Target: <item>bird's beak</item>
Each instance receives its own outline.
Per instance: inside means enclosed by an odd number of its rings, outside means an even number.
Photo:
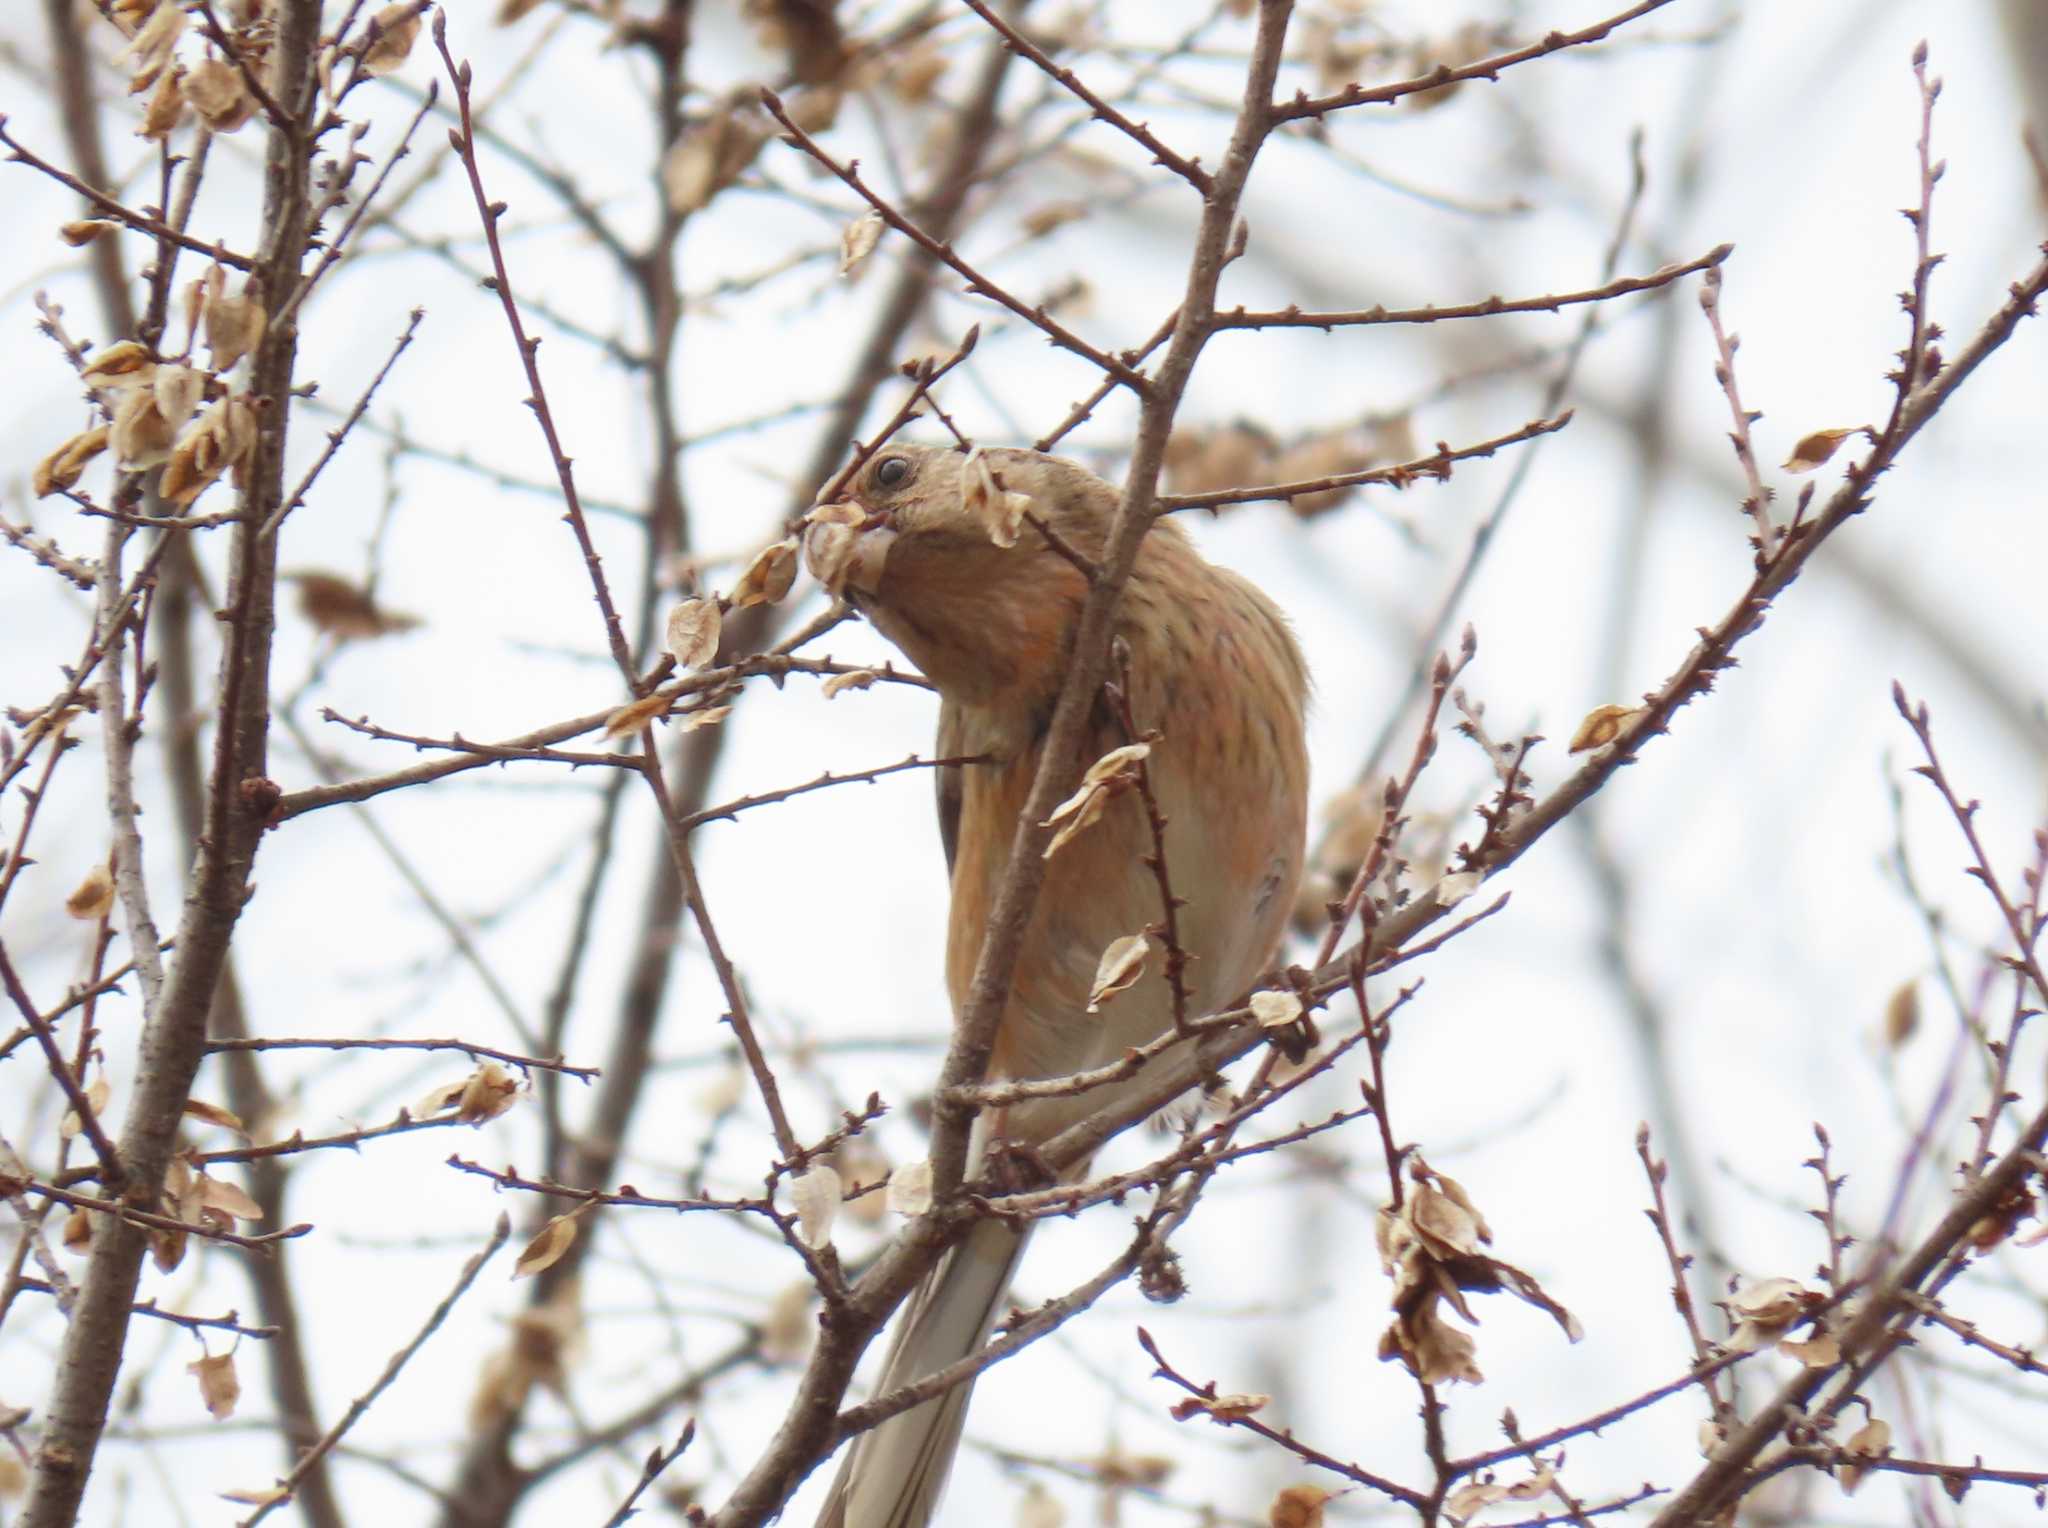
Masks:
[[[848,590],[869,594],[878,593],[887,554],[897,534],[888,515],[871,511],[856,501],[846,500],[815,505],[806,515],[803,548],[808,569],[834,596],[849,597]]]

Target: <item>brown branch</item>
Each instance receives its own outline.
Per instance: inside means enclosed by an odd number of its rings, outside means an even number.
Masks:
[[[1786,538],[1777,556],[1755,575],[1716,625],[1700,629],[1698,642],[1612,743],[1596,751],[1499,837],[1484,872],[1493,875],[1525,854],[1639,757],[1652,738],[1665,734],[1677,712],[1710,689],[1742,642],[1757,630],[1772,601],[1792,584],[1825,540],[1865,508],[1870,488],[1981,363],[2003,346],[2048,290],[2048,257],[2012,285],[2008,298],[1946,367],[1925,382],[1864,460],[1854,464],[1821,513]],[[1263,1041],[1263,1033],[1241,1019],[1230,1025],[1200,1025],[1202,1039],[1161,1064],[1149,1085],[1115,1108],[1069,1128],[1040,1150],[1050,1164],[1084,1159],[1107,1140]],[[1387,915],[1352,950],[1338,953],[1312,973],[1312,992],[1326,995],[1347,983],[1351,959],[1362,951],[1377,970],[1448,911],[1431,898],[1415,901]]]
[[[753,793],[689,814],[680,825],[686,831],[713,821],[731,821],[740,812],[785,801],[806,793],[852,783],[870,783],[890,775],[910,770],[972,766],[990,762],[992,755],[981,754],[925,759],[914,754],[897,763],[841,773],[822,772],[816,779],[794,786]]]
[[[1184,1035],[1189,1032],[1188,994],[1185,970],[1191,958],[1180,939],[1178,911],[1187,901],[1173,892],[1166,854],[1166,817],[1161,813],[1151,781],[1148,759],[1140,757],[1135,764],[1135,780],[1152,845],[1143,862],[1153,875],[1159,894],[1161,917],[1146,933],[1157,932],[1164,942],[1164,974],[1170,992],[1174,1033]],[[1113,644],[1112,661],[1117,667],[1117,679],[1103,687],[1119,719],[1127,743],[1154,742],[1162,736],[1155,731],[1141,734],[1131,708],[1132,682],[1129,645],[1121,640]]]
[[[1275,1429],[1252,1415],[1201,1413],[1213,1420],[1240,1428],[1281,1449],[1314,1468],[1330,1473],[1413,1508],[1424,1508],[1431,1502],[1428,1495],[1311,1447],[1287,1431]],[[1154,1377],[1166,1380],[1198,1398],[1214,1401],[1219,1396],[1215,1382],[1200,1384],[1185,1376],[1166,1359],[1153,1336],[1142,1326],[1136,1329],[1137,1341],[1154,1363]]]
[[[431,81],[416,113],[406,125],[369,188],[355,201],[349,215],[334,237],[328,240],[315,267],[304,275],[279,312],[281,321],[290,321],[325,275],[354,247],[354,239],[364,219],[377,204],[392,171],[411,152],[411,142],[423,120],[438,101],[438,81]],[[349,174],[337,174],[317,215],[321,217],[348,197]],[[351,172],[356,161],[352,139],[344,170]],[[421,310],[415,309],[412,324],[407,331],[407,341],[419,320]],[[287,501],[294,504],[304,494],[305,483]]]
[[[638,1514],[635,1503],[687,1449],[695,1437],[696,1420],[692,1417],[685,1424],[675,1443],[667,1449],[656,1449],[646,1460],[640,1476],[614,1513],[606,1521],[604,1528],[621,1528]]]
[[[1775,525],[1768,509],[1773,494],[1762,481],[1749,428],[1758,416],[1743,407],[1735,375],[1735,356],[1740,339],[1725,332],[1721,323],[1719,301],[1721,274],[1718,269],[1708,272],[1698,301],[1710,325],[1718,355],[1713,374],[1727,399],[1733,419],[1730,439],[1748,489],[1741,508],[1755,523],[1756,533],[1752,542],[1759,567],[1776,551],[1783,534]]]
[[[303,127],[272,94],[259,70],[235,43],[214,13],[211,0],[195,0],[202,33],[234,64],[243,86],[260,107],[265,118],[275,133],[297,140]]]
[[[278,1482],[279,1492],[241,1522],[238,1528],[251,1528],[276,1508],[289,1502],[297,1487],[390,1386],[411,1359],[438,1330],[463,1294],[469,1289],[484,1265],[508,1239],[511,1230],[509,1217],[501,1213],[486,1244],[465,1263],[449,1293],[439,1302],[415,1336],[389,1359],[380,1375],[366,1392],[354,1399],[336,1423],[304,1454],[290,1473]]]
[[[1092,417],[1094,408],[1104,401],[1119,384],[1114,377],[1104,377],[1088,397],[1074,404],[1062,422],[1034,443],[1033,450],[1049,453],[1067,434]],[[1143,344],[1119,353],[1125,364],[1134,367],[1171,338],[1177,326],[1178,310],[1168,316]]]
[[[857,193],[893,228],[966,280],[968,293],[988,298],[1045,334],[1052,343],[1090,362],[1142,398],[1147,396],[1152,383],[1117,357],[1083,340],[1051,316],[1043,306],[1028,305],[961,258],[947,241],[938,239],[865,183],[857,172],[857,162],[841,164],[790,118],[779,97],[764,88],[760,95],[765,108],[783,126],[791,142]]]
[[[163,242],[203,254],[223,265],[246,272],[256,269],[257,261],[228,249],[222,242],[210,244],[188,235],[161,219],[132,210],[121,202],[44,160],[25,147],[6,131],[6,116],[0,114],[0,145],[6,145],[11,160],[26,164],[70,189],[91,203],[97,211],[139,232],[147,234]]]
[[[492,263],[494,285],[529,388],[526,404],[536,418],[561,486],[565,519],[578,544],[603,621],[612,658],[630,688],[639,677],[579,497],[572,464],[559,435],[537,363],[538,337],[528,337],[512,285],[497,227],[507,205],[488,199],[476,151],[477,138],[471,110],[470,67],[456,62],[446,41],[446,11],[436,8],[432,25],[433,39],[454,87],[460,127],[450,129],[450,142],[466,174]]]
[[[766,1199],[722,1199],[695,1197],[663,1197],[644,1194],[629,1185],[615,1190],[604,1190],[523,1175],[513,1168],[493,1169],[453,1154],[445,1162],[457,1171],[486,1179],[499,1188],[567,1199],[586,1205],[660,1209],[680,1213],[700,1211],[747,1212],[773,1216],[773,1207]]]
[[[1735,246],[1725,243],[1691,261],[1667,265],[1646,276],[1619,278],[1587,290],[1510,300],[1494,296],[1475,303],[1451,306],[1430,305],[1413,309],[1390,309],[1380,306],[1364,310],[1305,311],[1296,307],[1270,311],[1248,311],[1242,307],[1216,316],[1217,329],[1317,328],[1327,330],[1390,324],[1415,324],[1533,312],[1556,313],[1569,306],[1609,301],[1630,294],[1661,289],[1686,276],[1718,267],[1732,255]]]
[[[1700,1323],[1688,1276],[1693,1257],[1679,1251],[1664,1186],[1670,1171],[1666,1163],[1657,1159],[1651,1151],[1649,1126],[1645,1124],[1638,1127],[1636,1147],[1653,1195],[1653,1207],[1646,1213],[1658,1236],[1672,1280],[1671,1299],[1685,1326],[1701,1381],[1710,1401],[1713,1421],[1724,1425],[1732,1414],[1709,1366],[1716,1354]]]
[[[250,1250],[266,1252],[278,1242],[295,1239],[310,1233],[315,1228],[309,1223],[296,1224],[275,1232],[244,1235],[202,1223],[185,1221],[176,1217],[139,1209],[119,1201],[86,1194],[38,1181],[31,1181],[23,1185],[25,1192],[110,1218],[123,1224],[179,1233]]]
[[[1331,111],[1364,104],[1386,104],[1464,81],[1477,80],[1496,81],[1503,70],[1566,50],[1605,40],[1614,30],[1670,4],[1673,0],[1645,0],[1611,17],[1575,32],[1548,32],[1539,42],[1456,68],[1443,66],[1421,77],[1370,88],[1354,84],[1326,97],[1312,98],[1299,91],[1293,99],[1272,108],[1275,120],[1281,123],[1325,115]]]
[[[66,1014],[110,992],[117,991],[120,983],[135,972],[132,961],[117,967],[114,971],[99,976],[89,983],[68,989],[65,999],[41,1016],[46,1024],[53,1025]],[[4,1059],[22,1044],[34,1037],[34,1031],[24,1025],[0,1042],[0,1061]],[[167,939],[162,947],[167,954],[175,945]]]
[[[1574,411],[1566,410],[1551,418],[1539,419],[1493,439],[1454,449],[1440,441],[1436,453],[1404,464],[1287,483],[1182,495],[1160,494],[1155,501],[1159,514],[1190,508],[1215,509],[1225,505],[1273,500],[1290,500],[1338,488],[1381,483],[1403,488],[1420,479],[1449,480],[1454,463],[1490,457],[1498,450],[1559,431],[1571,422]]]
[[[94,587],[95,573],[91,562],[66,555],[52,538],[35,536],[26,526],[18,526],[0,515],[0,539],[25,552],[39,565],[49,569],[80,589],[89,591]]]
[[[244,800],[243,785],[266,776],[270,646],[275,624],[276,545],[255,531],[280,497],[298,336],[289,326],[268,326],[252,358],[249,391],[269,411],[243,469],[245,518],[232,532],[213,764],[205,793],[205,827],[177,933],[180,953],[143,1021],[136,1078],[120,1142],[128,1202],[137,1210],[155,1201],[168,1166],[205,1041],[208,1015],[227,964],[229,942],[247,894],[264,823]],[[93,1239],[74,1315],[64,1334],[27,1494],[15,1528],[67,1528],[75,1521],[111,1405],[148,1236],[142,1227],[111,1219]],[[264,293],[288,292],[305,256],[310,165],[304,144],[274,129],[266,135],[262,239],[256,270]],[[297,109],[313,102],[322,10],[319,0],[278,0],[270,64],[274,96]]]
[[[935,1209],[911,1222],[862,1279],[849,1310],[838,1314],[792,1397],[777,1435],[712,1519],[713,1528],[736,1528],[772,1517],[835,1438],[830,1416],[868,1339],[950,1238],[965,1228],[956,1207],[975,1107],[959,1100],[959,1090],[982,1082],[1044,873],[1042,850],[1051,832],[1041,825],[1080,773],[1082,745],[1106,665],[1118,600],[1155,514],[1154,499],[1172,420],[1209,332],[1218,280],[1230,257],[1240,198],[1255,159],[1273,124],[1269,102],[1282,55],[1290,8],[1285,0],[1263,0],[1240,111],[1226,154],[1205,202],[1173,337],[1157,374],[1139,391],[1142,405],[1130,468],[1100,556],[1101,577],[1090,589],[1076,624],[1071,657],[1044,743],[1041,761],[1019,821],[939,1080],[931,1153]]]
[[[1150,131],[1148,124],[1133,122],[1087,86],[1074,71],[1060,65],[982,0],[964,0],[964,4],[1002,37],[1007,45],[1087,105],[1094,119],[1102,121],[1131,138],[1153,156],[1153,162],[1173,172],[1206,198],[1213,186],[1212,177],[1200,167],[1198,160],[1185,159],[1169,148]]]
[[[641,731],[643,773],[660,809],[670,853],[689,909],[727,1003],[726,1017],[740,1046],[768,1116],[779,1149],[785,1160],[794,1160],[803,1152],[782,1105],[779,1086],[755,1033],[747,997],[714,926],[697,874],[685,816],[678,811],[665,779],[652,725]]]
[[[58,1046],[53,1033],[22,984],[3,943],[0,943],[0,982],[44,1053],[48,1071],[65,1095],[101,1165],[101,1173],[110,1186],[119,1188],[126,1174],[119,1151],[107,1134],[80,1080]]]
[[[2048,1138],[2048,1107],[2031,1119],[2006,1154],[1955,1199],[1947,1213],[1892,1273],[1867,1293],[1864,1304],[1837,1334],[1840,1351],[1859,1371],[1868,1372],[1906,1337],[1902,1323],[1918,1317],[1914,1297],[1957,1273],[1968,1262],[1971,1232],[2033,1170],[2037,1152]],[[1747,1485],[1750,1466],[1777,1440],[1789,1420],[1803,1413],[1820,1390],[1844,1371],[1841,1362],[1806,1368],[1783,1386],[1743,1427],[1732,1432],[1716,1450],[1713,1458],[1660,1512],[1652,1528],[1675,1528],[1700,1522]],[[1842,1394],[1853,1393],[1854,1378]]]
[[[315,482],[367,411],[377,391],[412,341],[425,315],[424,308],[416,307],[411,310],[406,326],[382,363],[339,426],[328,432],[325,446],[292,490],[285,496],[264,527],[265,534],[274,536],[285,517],[302,503]]]
[[[684,897],[672,855],[659,855],[633,904],[641,909],[623,992],[611,1030],[614,1043],[589,1121],[562,1155],[568,1163],[562,1174],[589,1184],[608,1182],[647,1078],[652,1037],[677,953]],[[929,305],[934,292],[931,261],[920,251],[900,262],[817,436],[812,455],[797,473],[788,519],[798,519],[816,498],[815,486],[833,477],[879,390],[896,372],[905,339]],[[988,46],[952,115],[951,147],[910,209],[922,227],[944,240],[959,226],[997,134],[1000,93],[1014,57],[1006,48]],[[476,1435],[465,1449],[443,1521],[450,1528],[500,1521],[510,1513],[533,1477],[513,1462],[509,1448],[521,1418],[517,1415]],[[727,728],[691,732],[677,745],[673,793],[680,809],[701,809],[725,743]],[[790,607],[764,605],[737,612],[724,631],[727,652],[768,648]],[[656,51],[664,82],[663,131],[672,135],[679,123],[686,38]],[[658,299],[675,263],[666,242],[643,262],[630,262],[621,273],[648,292],[651,318],[668,311]],[[534,1280],[532,1300],[540,1304],[576,1275],[589,1238],[581,1238],[563,1259]],[[587,916],[578,916],[555,992],[566,1005],[586,946]],[[819,1392],[835,1407],[851,1377],[850,1364],[834,1363]],[[657,442],[672,433],[666,393],[650,393]],[[587,886],[595,888],[606,852],[600,847]],[[660,453],[664,471],[681,455],[678,449]],[[655,504],[662,504],[664,475],[657,473]],[[648,375],[665,377],[665,360],[658,359]]]
[[[2043,1002],[2048,1004],[2048,971],[2044,971],[2038,951],[2040,928],[2032,926],[2003,886],[1976,830],[1976,801],[1964,802],[1954,792],[1933,742],[1930,714],[1926,703],[1910,704],[1901,684],[1893,682],[1893,704],[1917,737],[1927,761],[1913,771],[1927,778],[1941,796],[1971,852],[1972,860],[1967,873],[1981,884],[1994,903],[2014,947],[2008,963],[2033,986]],[[1988,1112],[1994,1115],[2001,1102],[1994,1097]]]
[[[271,808],[270,821],[274,825],[311,811],[339,804],[361,802],[386,793],[497,763],[533,759],[637,769],[637,761],[612,755],[562,755],[548,752],[550,745],[602,729],[618,708],[610,707],[491,744],[454,736],[446,739],[415,736],[382,729],[363,720],[350,720],[326,709],[323,719],[361,734],[417,747],[454,750],[457,757],[432,760],[401,770],[287,793]],[[879,681],[929,689],[929,681],[884,665],[879,670],[770,652],[740,659],[719,668],[702,671],[664,687],[661,692],[673,699],[719,689],[745,678],[799,673],[828,676],[859,672],[875,672]]]
[[[500,1061],[526,1071],[548,1071],[587,1082],[601,1076],[601,1069],[568,1064],[561,1056],[546,1058],[493,1048],[458,1039],[410,1039],[371,1037],[334,1038],[241,1036],[208,1040],[206,1048],[209,1054],[309,1049],[318,1050],[380,1050],[459,1051],[478,1058]]]
[[[200,1317],[162,1309],[153,1299],[134,1303],[132,1314],[155,1318],[196,1332],[202,1330],[221,1330],[254,1340],[268,1340],[279,1334],[276,1326],[250,1326],[241,1322],[237,1313],[232,1310],[222,1317]],[[16,1282],[21,1289],[55,1296],[59,1292],[45,1281],[31,1277],[21,1277]]]
[[[1952,1315],[1938,1303],[1916,1292],[1905,1296],[1905,1303],[1921,1316],[1949,1331],[1964,1343],[1988,1353],[2022,1373],[2048,1376],[2048,1365],[2035,1355],[2031,1348],[2003,1343],[1983,1333],[1977,1323]]]

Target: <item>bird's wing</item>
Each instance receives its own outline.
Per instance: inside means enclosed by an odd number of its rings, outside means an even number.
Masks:
[[[934,772],[938,824],[949,875],[955,864],[963,799],[962,765],[938,767]],[[964,751],[964,727],[959,707],[948,700],[941,707],[934,756],[941,758],[960,756]]]

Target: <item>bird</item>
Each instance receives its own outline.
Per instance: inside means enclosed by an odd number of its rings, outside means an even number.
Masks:
[[[1078,463],[1026,449],[928,447],[890,442],[874,453],[835,496],[810,511],[803,546],[810,570],[916,664],[940,695],[937,758],[982,760],[935,770],[938,823],[951,877],[945,980],[956,1017],[963,1009],[992,906],[1036,775],[1090,582],[1082,564],[1100,562],[1120,494]],[[1123,709],[1098,698],[1084,751],[1092,761],[1156,733],[1143,766],[1158,809],[1185,970],[1187,1016],[1198,1017],[1240,999],[1273,961],[1297,894],[1306,841],[1308,671],[1286,616],[1249,579],[1205,559],[1179,524],[1162,517],[1148,527],[1115,614]],[[1091,1004],[1099,962],[1112,941],[1148,930],[1158,940],[1165,904],[1152,867],[1153,829],[1139,792],[1106,789],[1097,816],[1051,854],[996,1034],[990,1079],[1047,1079],[1105,1065],[1172,1028],[1175,1009],[1159,952],[1131,988]],[[863,1432],[847,1450],[817,1528],[920,1528],[934,1520],[964,1424],[971,1381]],[[901,1311],[875,1395],[885,1395],[977,1352],[992,1333],[1031,1228],[982,1220],[941,1258]],[[1143,1079],[982,1110],[970,1141],[969,1175],[991,1164],[995,1150],[1025,1153],[1145,1083]]]

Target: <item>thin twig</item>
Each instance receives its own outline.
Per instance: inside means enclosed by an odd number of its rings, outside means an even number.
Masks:
[[[264,1502],[238,1528],[251,1528],[276,1508],[288,1502],[300,1481],[331,1451],[392,1383],[419,1349],[433,1336],[486,1263],[510,1236],[510,1218],[501,1212],[484,1247],[465,1263],[449,1293],[442,1299],[413,1338],[390,1358],[381,1374],[368,1390],[351,1402],[345,1414],[303,1455],[290,1474],[278,1481],[279,1494]]]

